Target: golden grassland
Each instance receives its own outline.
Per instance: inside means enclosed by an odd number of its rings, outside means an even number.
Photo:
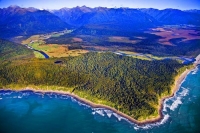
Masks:
[[[82,54],[84,54],[88,52],[87,50],[78,49],[74,50],[68,50],[68,47],[64,45],[51,44],[47,46],[46,45],[43,47],[48,47],[50,48],[44,51],[44,52],[50,56],[51,57],[63,57],[74,56],[78,56]]]
[[[130,40],[129,37],[116,36],[112,36],[107,38],[110,40],[108,41],[113,42],[117,42],[128,43],[135,44],[141,41],[139,40]]]
[[[46,35],[35,35],[31,36],[31,37],[27,39],[22,41],[22,44],[28,44],[28,46],[30,46],[35,49],[38,50],[45,52],[49,57],[65,57],[74,56],[78,56],[82,54],[84,54],[88,52],[88,50],[78,49],[73,50],[69,50],[68,47],[70,44],[61,45],[57,44],[46,44],[45,39],[45,38],[50,35],[48,35],[44,36]],[[44,58],[42,54],[38,52],[34,52],[36,58]],[[80,42],[83,40],[79,38],[73,38],[73,41],[76,42]],[[56,35],[58,34],[54,34],[52,35]]]
[[[196,39],[200,39],[200,36],[197,36],[198,31],[193,30],[189,29],[184,29],[176,28],[172,27],[174,28],[163,28],[159,27],[161,28],[155,28],[151,29],[154,31],[148,32],[149,33],[154,34],[162,37],[162,38],[158,40],[158,42],[164,45],[172,45],[173,47],[174,43],[173,45],[171,41],[170,43],[170,39],[181,38],[183,38],[182,42]]]

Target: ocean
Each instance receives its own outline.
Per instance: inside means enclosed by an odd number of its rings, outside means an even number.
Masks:
[[[152,124],[148,124],[141,126],[130,122],[124,118],[109,110],[101,108],[92,108],[89,106],[84,104],[69,96],[60,94],[52,93],[35,93],[32,91],[21,91],[19,92],[7,90],[0,90],[0,133],[134,133],[136,132],[143,133],[199,133],[200,131],[200,65],[197,68],[188,74],[188,75],[181,85],[179,90],[175,94],[172,98],[165,100],[163,107],[162,113],[164,114],[164,118],[160,121]]]

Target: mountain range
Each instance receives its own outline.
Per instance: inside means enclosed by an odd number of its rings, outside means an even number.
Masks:
[[[61,30],[63,30],[70,27],[67,23],[63,22],[60,18],[45,10],[40,10],[33,8],[23,8],[16,6],[11,6],[7,8],[0,9],[0,18],[1,16],[0,23],[0,37],[7,38],[15,36],[27,36],[35,34],[39,34],[51,32]]]
[[[185,24],[190,25],[200,26],[200,10],[188,10],[184,11],[176,9],[168,9],[160,10],[151,8],[145,9],[118,8],[110,8],[102,7],[92,8],[84,6],[80,7],[68,8],[64,8],[57,10],[41,10],[33,8],[22,8],[18,6],[12,6],[0,9],[0,38],[7,38],[17,36],[27,36],[35,34],[39,34],[68,29],[76,29],[80,31],[87,30],[96,29],[112,31],[112,30],[121,31],[132,31],[155,27],[163,25],[181,25]]]
[[[119,23],[123,23],[124,25],[128,23],[130,23],[130,25],[134,25],[136,26],[141,25],[141,27],[145,27],[161,25],[167,24],[168,25],[181,24],[185,24],[200,25],[200,10],[190,10],[184,11],[176,9],[167,9],[161,10],[150,8],[133,9],[129,8],[107,8],[101,7],[95,8],[91,8],[84,6],[83,7],[67,8],[63,8],[59,10],[52,10],[51,12],[57,16],[58,16],[64,21],[69,24],[76,26],[80,26],[94,24],[104,24],[113,22],[114,24]]]

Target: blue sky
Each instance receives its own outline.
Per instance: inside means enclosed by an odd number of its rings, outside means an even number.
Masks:
[[[200,9],[200,0],[0,0],[0,8],[9,7],[7,6],[13,5],[17,5],[23,7],[33,7],[41,9],[59,9],[63,7],[67,7],[71,8],[72,7],[81,6],[85,5],[91,7],[100,7],[98,6],[106,7],[110,7],[108,8],[115,7],[121,7],[140,8],[155,8],[159,9],[172,8],[184,10],[191,9]]]

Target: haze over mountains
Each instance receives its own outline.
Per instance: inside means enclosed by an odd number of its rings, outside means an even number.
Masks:
[[[16,6],[11,6],[7,8],[0,9],[0,14],[1,18],[0,21],[0,37],[7,38],[21,35],[23,36],[36,34],[45,33],[67,29],[102,29],[106,30],[127,31],[135,31],[154,27],[164,25],[180,25],[184,24],[191,25],[200,26],[200,15],[199,10],[191,10],[183,11],[175,9],[170,9],[160,10],[151,8],[145,9],[118,8],[107,8],[103,7],[91,8],[85,6],[72,8],[63,8],[59,10],[53,10],[49,11],[45,10],[41,10],[33,8],[23,8]]]

